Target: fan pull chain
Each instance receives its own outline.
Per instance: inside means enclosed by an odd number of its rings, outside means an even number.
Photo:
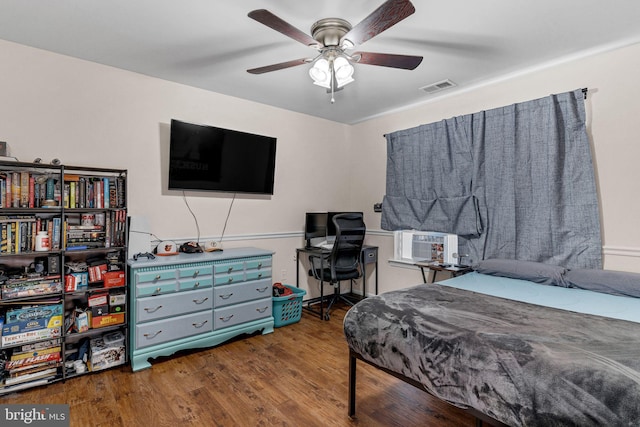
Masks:
[[[335,75],[335,73],[334,62],[332,58],[329,63],[331,74],[331,85],[330,83],[331,89],[331,101],[330,99],[331,105],[335,103],[334,93],[335,83],[336,82]]]

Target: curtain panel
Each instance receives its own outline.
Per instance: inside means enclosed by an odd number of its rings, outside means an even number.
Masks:
[[[587,135],[583,91],[579,89],[574,91],[463,116],[392,133],[387,136],[387,181],[382,214],[382,228],[388,230],[411,229],[459,234],[459,252],[467,254],[473,262],[489,258],[507,258],[542,262],[574,268],[602,268],[602,258],[599,211],[591,152]]]

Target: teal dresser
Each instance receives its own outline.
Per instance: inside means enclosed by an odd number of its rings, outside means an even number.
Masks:
[[[149,359],[170,355],[180,350],[215,346],[241,334],[252,334],[260,331],[264,334],[273,332],[271,267],[273,252],[255,248],[235,248],[218,252],[195,254],[184,254],[128,261],[131,299],[130,310],[130,359],[133,371],[151,367]]]

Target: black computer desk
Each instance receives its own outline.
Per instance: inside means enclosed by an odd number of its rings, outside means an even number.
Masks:
[[[375,295],[378,295],[378,246],[363,245],[361,252],[361,260],[363,284],[363,295],[358,295],[353,293],[353,282],[351,282],[350,292],[344,296],[353,301],[354,303],[366,297],[367,290],[366,277],[366,268],[368,264],[375,264]],[[323,306],[324,296],[324,281],[320,280],[320,297],[318,297],[303,301],[303,309],[310,312],[319,315],[320,319],[329,320],[325,315]],[[301,259],[301,254],[321,256],[330,254],[330,250],[317,247],[304,247],[296,249],[296,287],[299,287],[299,275]],[[315,310],[311,305],[319,302],[320,310]],[[323,269],[325,264],[321,264]]]

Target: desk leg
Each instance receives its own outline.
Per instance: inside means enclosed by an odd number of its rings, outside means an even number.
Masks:
[[[299,279],[300,261],[300,253],[298,250],[296,253],[296,287],[299,288]]]
[[[362,298],[365,298],[366,296],[367,291],[366,280],[366,263],[361,263],[362,267],[363,283],[363,293]]]
[[[377,258],[376,256],[375,267],[375,295],[378,295],[378,263]]]
[[[428,283],[427,278],[425,272],[425,267],[420,266],[421,271],[423,279],[423,283]]]
[[[323,305],[324,307],[324,298],[323,294],[324,286],[324,282],[321,278],[320,285],[320,304],[319,302],[320,310],[320,319],[323,320],[327,320],[329,319],[325,319]],[[324,270],[323,261],[321,261],[321,277],[324,277]]]

